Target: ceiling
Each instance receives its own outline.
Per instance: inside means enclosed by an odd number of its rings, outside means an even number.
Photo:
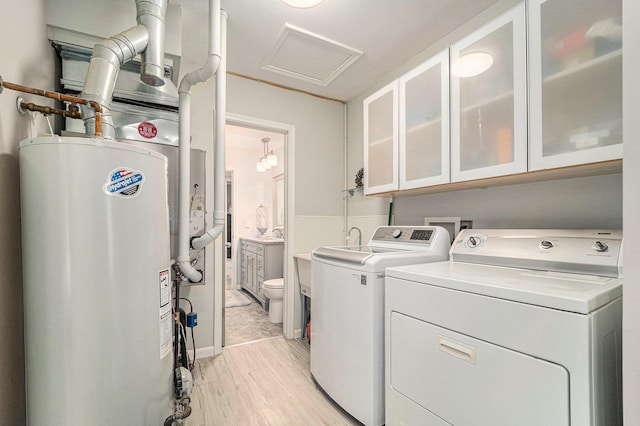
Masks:
[[[306,9],[298,9],[287,6],[280,0],[221,0],[223,9],[228,13],[227,52],[227,70],[239,74],[342,101],[348,101],[376,83],[396,68],[498,0],[325,0],[318,6]],[[208,42],[208,0],[170,0],[171,4],[183,5],[183,57],[205,59]]]

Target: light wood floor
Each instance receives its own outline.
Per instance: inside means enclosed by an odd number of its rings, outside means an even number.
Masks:
[[[360,425],[331,401],[316,387],[309,370],[309,348],[307,343],[298,339],[288,340],[281,336],[255,342],[224,348],[221,355],[197,360],[193,371],[195,386],[192,396],[192,414],[184,423],[189,426],[231,425],[235,426],[254,425],[292,426],[305,425]]]

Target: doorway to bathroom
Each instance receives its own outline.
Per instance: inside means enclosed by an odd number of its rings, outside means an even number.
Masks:
[[[232,219],[233,209],[232,203],[233,197],[233,172],[226,172],[225,178],[226,184],[226,223],[229,224],[233,223]],[[232,258],[232,248],[233,234],[231,226],[227,226],[225,234],[226,234],[225,249],[226,247],[226,260],[230,262]]]
[[[221,319],[224,325],[223,346],[229,346],[286,334],[287,311],[293,311],[293,306],[287,307],[287,285],[284,290],[284,318],[282,324],[269,323],[266,307],[269,303],[257,293],[256,287],[248,287],[246,276],[247,272],[256,273],[253,269],[242,268],[242,241],[263,238],[270,243],[282,238],[282,272],[278,278],[284,278],[288,275],[286,250],[290,230],[288,226],[288,179],[290,175],[288,160],[291,126],[233,115],[227,118],[226,132],[227,206],[227,238],[225,264],[224,306]],[[258,163],[266,157],[277,158],[268,170],[264,170]],[[256,214],[258,209],[262,215],[266,211],[266,223],[257,223],[261,216]]]

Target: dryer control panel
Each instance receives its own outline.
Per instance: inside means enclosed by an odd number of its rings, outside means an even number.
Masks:
[[[515,229],[481,230],[463,230],[452,244],[451,259],[455,261],[540,270],[617,277],[621,276],[620,270],[622,266],[622,232],[618,230],[525,230]]]

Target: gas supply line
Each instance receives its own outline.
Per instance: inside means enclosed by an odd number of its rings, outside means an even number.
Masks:
[[[65,110],[24,102],[24,99],[18,98],[17,106],[19,112],[24,112],[24,110],[28,110],[42,113],[46,115],[50,114],[59,115],[76,119],[82,119],[82,114],[77,110],[76,104],[87,105],[93,108],[95,112],[95,135],[102,138],[102,107],[98,102],[56,92],[39,89],[4,81],[0,75],[0,93],[2,93],[3,88],[44,97],[56,100],[71,103],[70,110]]]
[[[26,111],[39,112],[46,116],[51,114],[71,118],[78,119],[82,119],[82,115],[78,107],[74,105],[70,105],[69,110],[62,110],[55,108],[47,106],[43,106],[28,102],[26,102],[24,98],[18,96],[16,102],[19,112],[26,113]]]

